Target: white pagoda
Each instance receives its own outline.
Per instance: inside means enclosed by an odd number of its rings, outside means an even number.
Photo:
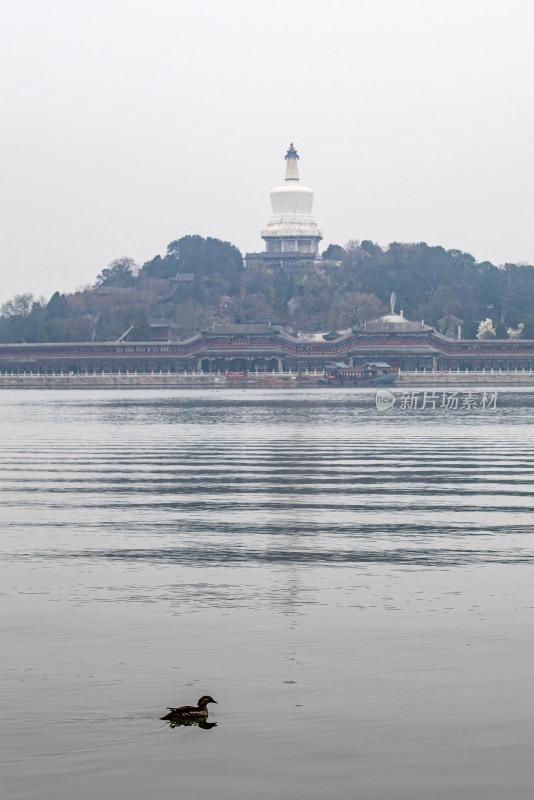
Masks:
[[[292,142],[285,156],[286,163],[285,180],[284,184],[273,189],[270,194],[271,198],[272,214],[261,236],[267,245],[264,253],[253,253],[245,255],[247,266],[273,264],[280,264],[284,266],[303,266],[314,262],[318,257],[318,248],[322,235],[312,214],[313,196],[312,190],[300,184],[298,168],[299,156]]]

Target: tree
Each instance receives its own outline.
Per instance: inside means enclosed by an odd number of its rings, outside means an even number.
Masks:
[[[283,314],[287,308],[287,304],[293,295],[295,286],[293,277],[286,272],[282,267],[276,271],[273,282],[274,296],[274,305],[275,309],[279,314]]]
[[[322,258],[325,260],[330,260],[341,261],[345,255],[345,249],[339,245],[333,244],[329,244],[328,246],[322,254]]]
[[[238,292],[240,275],[243,269],[243,261],[240,251],[232,244],[218,239],[209,237],[205,238],[198,235],[189,235],[169,243],[164,257],[158,256],[143,265],[140,276],[144,278],[169,278],[179,273],[193,273],[206,276],[221,275],[223,279],[231,283],[234,290]]]
[[[18,316],[23,317],[27,317],[30,313],[35,303],[37,302],[33,294],[29,293],[25,293],[16,295],[4,304],[2,306],[0,310],[2,317],[14,317]]]
[[[356,291],[344,293],[338,298],[334,308],[334,313],[329,320],[331,327],[341,329],[358,326],[369,320],[377,318],[383,312],[383,308],[379,301],[374,295],[362,294]]]
[[[95,286],[99,288],[107,286],[110,287],[118,287],[125,288],[135,286],[138,268],[134,259],[126,257],[122,257],[111,262],[107,268],[103,269],[96,279]]]
[[[46,307],[46,316],[49,318],[65,318],[70,315],[70,309],[65,296],[56,291],[52,296]]]
[[[496,332],[491,318],[486,318],[485,320],[480,322],[478,327],[477,338],[480,340],[492,338],[496,336]]]
[[[511,328],[511,327],[507,329],[507,336],[512,339],[517,339],[522,338],[525,326],[523,322],[521,322],[516,329]]]
[[[502,310],[500,320],[503,324],[506,322],[515,323],[520,319],[531,313],[534,299],[534,267],[526,265],[505,264],[501,269],[503,286],[501,292]]]

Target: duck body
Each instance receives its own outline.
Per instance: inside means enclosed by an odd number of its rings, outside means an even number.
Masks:
[[[168,709],[169,713],[160,719],[168,721],[183,720],[205,720],[208,716],[207,704],[217,702],[210,696],[202,696],[199,700],[197,706],[185,706]]]

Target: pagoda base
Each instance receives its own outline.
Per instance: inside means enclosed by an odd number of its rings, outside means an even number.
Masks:
[[[314,253],[292,252],[289,251],[285,252],[272,252],[246,253],[245,258],[245,268],[265,269],[269,268],[274,269],[282,267],[283,269],[308,268],[323,264],[323,260]]]

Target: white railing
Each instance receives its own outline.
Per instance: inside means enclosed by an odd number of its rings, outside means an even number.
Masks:
[[[28,371],[18,372],[8,371],[0,372],[0,377],[38,378],[57,377],[76,377],[89,379],[97,376],[114,377],[170,376],[185,377],[225,377],[225,371],[211,372],[206,372],[194,370],[184,370],[178,371],[164,370],[144,372],[139,371],[123,372],[102,371],[89,372],[38,372]],[[450,375],[477,376],[502,375],[524,376],[534,376],[534,369],[519,369],[447,370],[424,369],[418,370],[400,370],[397,375],[402,376],[413,377],[430,376],[437,377]],[[304,376],[317,377],[323,375],[323,370],[303,370],[299,371],[290,369],[279,371],[255,371],[245,372],[246,376],[256,378],[271,377],[275,378],[280,377]]]
[[[493,374],[502,375],[506,374],[511,375],[534,375],[534,371],[532,368],[528,369],[520,368],[522,369],[504,369],[470,370],[430,370],[426,369],[416,370],[401,370],[398,375],[407,376],[419,376],[423,375],[440,376],[451,374],[457,375],[459,374],[468,376],[471,375],[491,375]]]

